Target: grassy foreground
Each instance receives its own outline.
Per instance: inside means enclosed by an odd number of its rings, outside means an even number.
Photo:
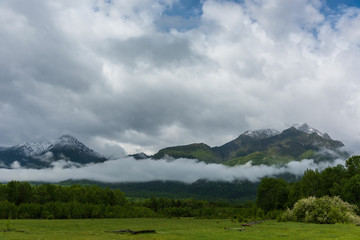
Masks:
[[[7,240],[17,239],[28,240],[43,240],[47,239],[56,240],[80,240],[111,239],[165,239],[169,240],[174,239],[227,239],[303,239],[358,239],[360,232],[360,228],[353,225],[344,224],[326,225],[311,224],[287,222],[285,223],[279,223],[275,221],[267,221],[252,227],[245,227],[246,231],[227,230],[223,228],[239,228],[241,224],[225,219],[201,219],[183,218],[181,219],[116,219],[72,220],[0,220],[0,240]],[[137,235],[109,233],[104,231],[119,230],[123,229],[140,230],[156,230],[156,234],[141,234]],[[9,222],[11,228],[18,230],[16,231],[4,232],[5,227],[9,227]]]

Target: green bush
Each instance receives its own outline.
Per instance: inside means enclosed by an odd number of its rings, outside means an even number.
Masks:
[[[281,214],[278,215],[276,219],[279,222],[284,222],[291,221],[292,219],[291,211],[292,210],[288,209],[286,210]]]
[[[278,221],[294,221],[312,223],[328,224],[341,223],[347,223],[360,224],[360,217],[355,214],[356,206],[343,201],[340,197],[333,197],[325,196],[320,198],[312,197],[302,199],[296,202],[293,209],[285,211],[278,219]]]
[[[280,216],[282,215],[283,211],[281,210],[275,210],[277,209],[270,211],[266,213],[265,218],[266,219],[276,219]]]

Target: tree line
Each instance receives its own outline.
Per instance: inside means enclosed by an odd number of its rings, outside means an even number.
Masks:
[[[13,218],[47,219],[90,218],[104,218],[169,217],[223,218],[235,218],[240,215],[250,217],[257,214],[258,208],[252,203],[245,205],[226,202],[213,202],[190,199],[183,199],[155,198],[135,200],[131,201],[127,199],[124,193],[117,189],[104,188],[94,185],[90,186],[72,185],[67,187],[50,184],[36,185],[32,185],[27,182],[12,181],[6,184],[0,184],[0,218],[4,219]]]
[[[305,172],[301,180],[296,182],[289,183],[283,179],[267,178],[262,179],[258,188],[257,198],[256,202],[257,206],[267,212],[275,210],[282,210],[293,207],[295,203],[301,199],[312,197],[320,198],[325,196],[334,197],[339,196],[342,200],[355,205],[360,208],[360,156],[352,156],[346,161],[345,166],[342,165],[338,165],[334,167],[329,167],[322,171],[308,169]]]
[[[125,217],[131,212],[132,216],[142,216],[150,213],[143,209],[136,209],[128,208],[129,203],[124,193],[119,190],[112,190],[108,188],[104,189],[96,186],[86,186],[74,185],[70,187],[64,187],[48,184],[32,186],[27,182],[10,181],[9,183],[0,185],[0,218],[88,218],[111,217]]]

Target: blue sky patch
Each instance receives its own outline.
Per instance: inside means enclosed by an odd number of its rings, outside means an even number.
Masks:
[[[180,0],[175,3],[164,12],[162,16],[158,19],[156,23],[160,29],[167,31],[174,29],[181,31],[185,31],[194,28],[198,26],[200,22],[200,18],[202,14],[202,7],[204,0]],[[323,6],[321,9],[321,11],[325,16],[332,15],[339,13],[346,7],[355,7],[360,8],[360,0],[323,0]],[[245,0],[220,0],[223,1],[231,1],[242,4]]]

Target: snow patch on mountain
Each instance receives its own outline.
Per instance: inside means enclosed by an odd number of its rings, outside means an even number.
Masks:
[[[242,135],[248,136],[255,139],[264,139],[272,137],[280,134],[281,132],[275,129],[261,129],[259,130],[251,130],[247,131]]]
[[[39,142],[23,143],[25,144],[18,145],[14,147],[12,147],[21,151],[27,156],[39,155],[40,154],[47,151],[52,146],[53,146],[55,141],[53,140],[54,141]]]

